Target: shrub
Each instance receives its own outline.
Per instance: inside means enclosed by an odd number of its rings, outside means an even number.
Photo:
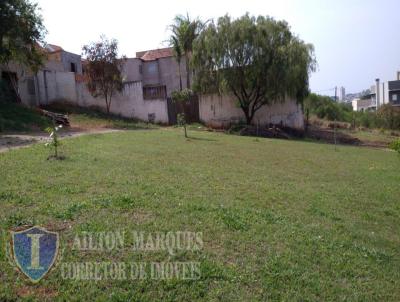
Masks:
[[[352,108],[349,104],[337,103],[333,101],[330,97],[317,95],[318,94],[310,94],[305,100],[303,105],[305,111],[316,116],[321,119],[325,119],[333,121],[333,120],[345,122],[352,122]]]
[[[378,112],[377,113],[378,118],[381,119],[382,125],[384,128],[389,129],[399,129],[400,127],[400,108],[392,106],[393,105],[386,104],[379,108]]]
[[[371,128],[396,129],[400,129],[400,108],[388,104],[381,106],[377,112],[366,111],[364,112],[353,112],[351,104],[338,103],[334,102],[330,97],[318,95],[311,93],[304,101],[303,105],[305,113],[317,116],[318,118],[333,121],[350,123],[353,128],[360,127]]]
[[[52,147],[53,147],[54,151],[54,155],[50,156],[48,159],[52,158],[57,159],[63,159],[63,157],[60,157],[58,153],[58,148],[61,144],[61,143],[59,139],[59,135],[58,133],[61,128],[62,128],[62,125],[55,126],[55,125],[52,127],[50,127],[46,128],[46,132],[50,133],[49,134],[49,142],[46,143],[45,146]]]
[[[194,94],[192,90],[188,89],[185,89],[181,91],[174,91],[171,93],[171,97],[174,102],[185,102],[190,100],[190,99]]]
[[[396,151],[400,154],[400,139],[398,139],[394,141],[390,144],[390,148]]]

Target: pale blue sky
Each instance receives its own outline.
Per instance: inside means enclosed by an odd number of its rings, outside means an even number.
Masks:
[[[38,0],[48,31],[47,42],[60,45],[68,51],[80,53],[83,44],[97,39],[102,34],[119,39],[121,52],[128,56],[133,57],[137,51],[166,46],[163,42],[168,38],[167,26],[176,14],[183,14],[187,12],[192,16],[198,16],[204,19],[216,18],[227,13],[235,18],[247,12],[254,15],[270,15],[278,19],[284,19],[289,22],[294,32],[307,42],[314,43],[319,66],[318,71],[311,76],[311,87],[313,91],[322,91],[336,86],[345,86],[347,92],[357,92],[372,85],[377,77],[385,81],[395,79],[396,70],[400,70],[400,0],[271,0],[170,0],[166,1],[80,0]]]

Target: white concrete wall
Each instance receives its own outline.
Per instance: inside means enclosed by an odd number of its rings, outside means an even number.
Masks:
[[[40,71],[37,75],[37,79],[39,99],[41,105],[45,104],[49,104],[53,102],[61,99],[68,100],[72,101],[77,99],[77,96],[75,80],[75,73],[70,72],[54,71]]]
[[[142,81],[142,74],[139,72],[140,68],[139,66],[142,66],[142,62],[140,59],[134,58],[127,58],[123,67],[123,71],[122,72],[124,81],[129,82],[138,81]]]
[[[161,84],[166,86],[167,91],[167,95],[170,96],[172,92],[180,89],[179,78],[179,66],[177,62],[175,57],[168,57],[166,58],[162,58],[158,60],[160,76],[161,80]],[[185,57],[183,57],[180,65],[182,84],[183,89],[187,88],[186,66],[185,61]]]
[[[160,123],[168,123],[167,99],[153,100],[144,100],[143,95],[142,82],[132,82],[124,85],[124,89],[121,94],[117,94],[112,98],[110,110],[112,113],[129,118],[135,118],[144,121],[149,121],[149,114],[155,114],[155,122]],[[80,83],[77,88],[78,92],[78,96],[76,104],[83,107],[96,106],[105,110],[106,107],[104,98],[96,98],[92,97],[84,83]]]
[[[204,95],[199,97],[200,120],[207,125],[214,127],[228,127],[232,124],[241,121],[245,121],[245,117],[243,111],[235,102],[234,98],[226,95],[222,96],[214,95]],[[282,103],[278,103],[268,106],[264,106],[257,111],[253,120],[254,125],[259,121],[260,125],[266,125],[270,123],[277,124],[281,123],[286,126],[299,129],[304,129],[304,119],[300,104],[298,105],[295,100],[288,100]]]
[[[381,106],[390,102],[389,95],[389,91],[388,82],[380,82],[379,87],[379,106]],[[371,88],[371,93],[375,94],[373,97],[373,101],[376,102],[376,85],[372,85]]]
[[[35,84],[34,74],[28,70],[22,68],[19,64],[11,63],[7,66],[0,66],[0,77],[2,72],[10,72],[15,74],[18,80],[17,85],[18,93],[21,99],[22,103],[28,106],[35,106],[37,103],[37,98],[34,92],[29,90],[29,84],[34,86]]]

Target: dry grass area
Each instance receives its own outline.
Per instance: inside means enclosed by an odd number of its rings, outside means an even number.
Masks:
[[[334,129],[336,125],[336,139],[338,144],[344,144],[382,148],[387,148],[391,142],[400,138],[400,131],[392,130],[379,129],[357,128],[353,129],[350,123],[327,121],[314,118],[310,120],[309,132],[307,136],[309,139],[330,143],[334,143],[335,138]]]

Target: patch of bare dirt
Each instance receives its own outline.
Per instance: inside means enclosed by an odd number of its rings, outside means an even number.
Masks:
[[[313,140],[331,144],[335,144],[344,145],[363,146],[377,148],[388,148],[388,143],[385,139],[379,140],[364,140],[354,136],[349,132],[341,131],[338,129],[348,129],[347,123],[337,123],[333,126],[333,122],[325,124],[321,123],[314,123],[309,125],[307,133],[291,128],[278,125],[272,125],[265,127],[246,126],[237,131],[240,135],[260,137],[270,138],[289,139],[307,138]],[[334,129],[336,125],[336,130]]]
[[[48,135],[43,132],[38,132],[34,133],[21,134],[17,133],[4,134],[0,135],[0,153],[8,151],[13,149],[20,148],[43,142],[44,144],[48,139]],[[121,131],[123,130],[107,129],[94,129],[88,130],[74,129],[70,129],[70,130],[59,133],[61,138],[71,137],[75,137],[83,135],[92,134],[100,134]]]
[[[360,146],[376,148],[388,148],[388,142],[383,140],[381,141],[377,140],[373,141],[369,140],[363,140],[355,137],[349,134],[338,131],[336,131],[336,143],[339,144]],[[326,128],[314,125],[310,125],[307,133],[305,137],[315,140],[327,143],[334,144],[335,142],[335,130],[330,127]]]
[[[333,129],[329,128],[323,128],[311,125],[310,125],[307,132],[306,137],[315,140],[333,144],[335,143],[335,132]],[[361,145],[362,145],[362,141],[359,140],[359,139],[347,134],[337,131],[336,132],[336,143],[338,144]]]

